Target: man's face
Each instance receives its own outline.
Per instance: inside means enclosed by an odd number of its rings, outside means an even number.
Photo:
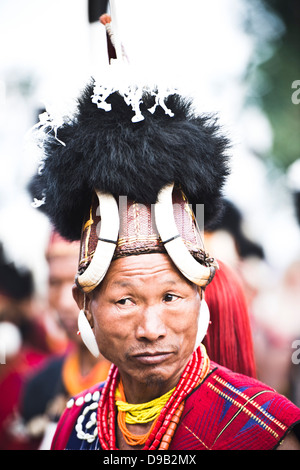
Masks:
[[[175,267],[167,255],[159,254],[148,254],[146,255],[132,256],[115,260],[112,264],[99,288],[91,296],[89,310],[92,315],[95,336],[101,353],[109,360],[117,366],[123,377],[143,383],[151,383],[155,382],[169,383],[170,387],[175,386],[194,348],[197,329],[197,323],[200,306],[200,297],[197,287],[186,280]]]
[[[78,327],[77,328],[78,308],[72,296],[72,289],[74,282],[75,275],[77,270],[78,258],[77,254],[66,253],[65,255],[54,256],[49,258],[48,262],[49,270],[49,301],[50,305],[58,314],[60,322],[70,339],[75,340],[79,340],[76,334]]]

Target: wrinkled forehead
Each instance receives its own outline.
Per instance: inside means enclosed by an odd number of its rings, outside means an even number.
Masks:
[[[151,288],[158,290],[163,286],[169,287],[182,285],[191,286],[197,289],[197,286],[185,278],[177,268],[167,254],[159,253],[153,253],[149,254],[135,255],[117,259],[112,262],[104,278],[101,283],[95,291],[97,293],[105,290],[121,288],[142,288],[151,284]]]

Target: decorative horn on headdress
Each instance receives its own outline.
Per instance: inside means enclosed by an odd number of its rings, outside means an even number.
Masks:
[[[76,281],[83,291],[87,293],[93,290],[103,279],[109,267],[113,257],[118,239],[119,227],[119,215],[117,203],[115,199],[112,195],[103,193],[101,191],[95,190],[99,201],[99,206],[101,221],[100,233],[98,239],[95,252],[91,261],[86,270],[80,275],[78,275]],[[94,221],[90,219],[89,223],[92,224]]]
[[[158,196],[158,200],[155,205],[155,220],[158,231],[165,248],[173,262],[185,277],[197,285],[202,287],[207,285],[214,276],[215,267],[211,266],[212,267],[205,266],[196,261],[187,248],[180,235],[174,219],[172,196],[174,184],[171,184],[164,187],[160,192]]]

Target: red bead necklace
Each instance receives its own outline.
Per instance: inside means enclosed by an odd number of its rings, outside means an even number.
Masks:
[[[205,347],[201,344],[193,354],[182,374],[174,392],[162,410],[144,446],[143,450],[153,450],[160,449],[165,450],[168,448],[177,426],[183,409],[185,399],[198,384],[204,379],[208,372],[210,367],[210,362],[206,352]],[[105,385],[100,398],[97,413],[97,425],[100,444],[103,450],[118,450],[116,447],[116,418],[115,393],[119,380],[119,372],[116,366],[112,365]]]

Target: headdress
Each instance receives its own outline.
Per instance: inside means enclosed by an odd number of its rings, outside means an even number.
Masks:
[[[57,126],[49,117],[37,130],[43,134],[41,144],[44,156],[38,172],[31,181],[30,189],[36,203],[49,217],[56,230],[64,237],[70,240],[81,240],[80,258],[77,283],[86,293],[93,290],[102,280],[112,260],[118,257],[144,253],[167,252],[180,271],[190,280],[203,287],[213,278],[216,264],[205,252],[194,213],[197,204],[204,204],[205,224],[209,224],[221,209],[222,189],[228,172],[227,157],[228,139],[222,135],[215,119],[210,116],[195,114],[191,101],[172,91],[130,83],[125,86],[116,86],[112,79],[104,84],[92,79],[78,99],[76,112]]]

